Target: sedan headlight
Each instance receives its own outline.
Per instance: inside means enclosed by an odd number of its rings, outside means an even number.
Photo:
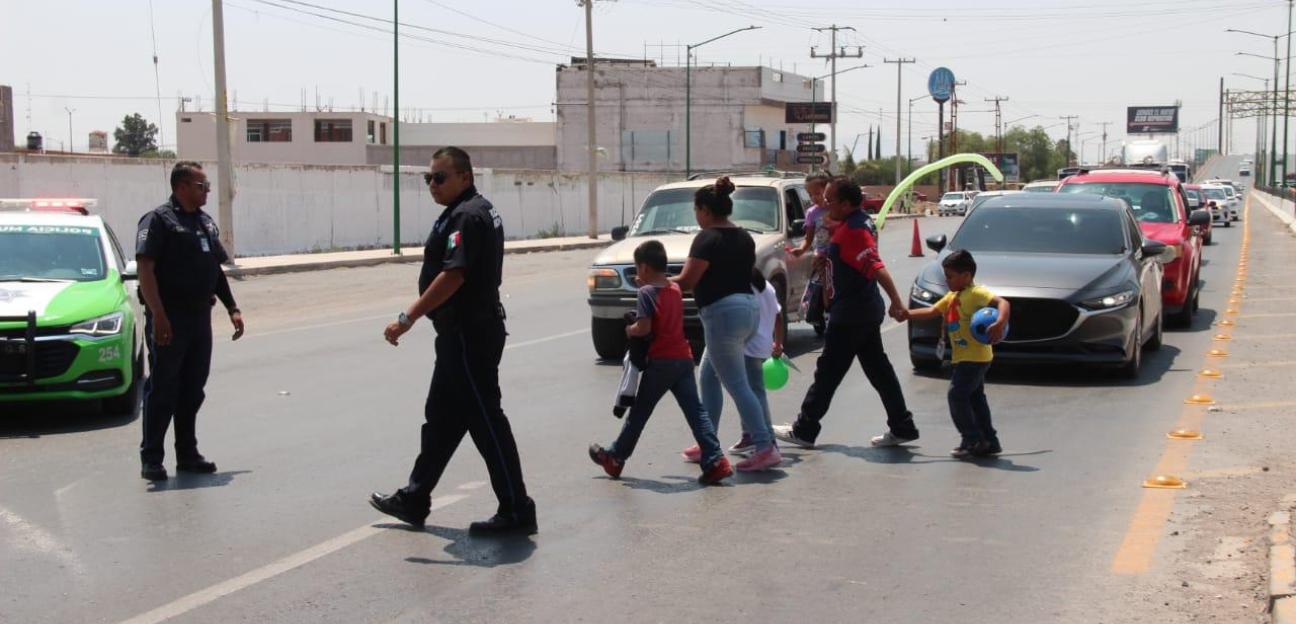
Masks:
[[[925,302],[929,304],[933,304],[941,298],[941,295],[925,289],[915,284],[911,289],[911,298],[916,300]]]
[[[587,278],[587,285],[590,291],[619,289],[623,283],[619,272],[614,269],[606,268],[592,269]]]
[[[1123,291],[1092,299],[1080,302],[1081,306],[1087,309],[1096,311],[1101,310],[1108,310],[1122,307],[1134,300],[1136,294],[1134,290]]]
[[[87,335],[97,337],[111,336],[119,334],[122,330],[124,319],[124,314],[120,312],[110,314],[74,324],[69,330],[69,333]]]

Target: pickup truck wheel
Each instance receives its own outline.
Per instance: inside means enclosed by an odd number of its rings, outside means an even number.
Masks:
[[[610,319],[592,318],[591,333],[595,350],[600,359],[611,360],[616,360],[623,357],[627,347],[627,339],[625,335],[625,322],[620,319]]]

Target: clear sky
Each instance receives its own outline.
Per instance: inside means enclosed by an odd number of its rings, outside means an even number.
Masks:
[[[1097,122],[1111,121],[1109,146],[1122,138],[1126,106],[1182,103],[1181,128],[1199,127],[1215,118],[1219,78],[1233,89],[1260,89],[1261,81],[1232,75],[1273,76],[1272,62],[1234,54],[1240,51],[1272,57],[1272,40],[1225,32],[1226,27],[1282,35],[1288,3],[1281,0],[876,0],[598,0],[594,12],[595,50],[602,55],[649,57],[674,65],[684,54],[675,44],[697,42],[752,23],[763,29],[741,33],[698,49],[698,63],[765,64],[813,76],[826,73],[825,61],[810,59],[810,47],[827,52],[828,36],[811,28],[836,24],[857,29],[840,33],[838,45],[863,46],[863,60],[839,60],[839,70],[862,62],[874,66],[840,76],[840,138],[847,144],[871,126],[882,125],[884,153],[894,153],[897,70],[883,58],[916,57],[918,64],[903,66],[903,98],[924,96],[927,74],[944,65],[969,84],[961,88],[961,127],[990,133],[994,117],[985,98],[1006,95],[1003,121],[1045,126],[1055,138],[1066,135],[1062,115],[1079,115],[1081,140],[1098,131]],[[0,0],[5,34],[0,39],[0,84],[12,84],[19,142],[30,128],[42,132],[53,149],[67,140],[70,107],[74,148],[84,150],[89,130],[112,131],[125,114],[137,112],[156,122],[161,89],[163,143],[174,143],[174,112],[181,94],[211,110],[214,93],[211,2],[207,0]],[[478,121],[502,114],[553,120],[554,65],[584,52],[584,11],[573,0],[400,0],[400,20],[411,37],[401,42],[401,108],[426,121]],[[392,2],[373,0],[225,0],[228,88],[242,110],[295,110],[305,104],[351,108],[389,97],[393,80],[391,25],[371,18],[391,20]],[[935,105],[927,100],[914,103],[915,150],[936,128]],[[1236,120],[1234,151],[1251,151],[1255,121]],[[157,84],[152,61],[154,33],[159,60]]]

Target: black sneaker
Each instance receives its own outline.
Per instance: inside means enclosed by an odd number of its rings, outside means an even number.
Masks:
[[[217,471],[216,463],[206,460],[202,455],[196,456],[177,461],[176,468],[177,472],[186,472],[200,474],[211,474]]]
[[[970,449],[971,453],[975,456],[980,457],[986,457],[1000,454],[1003,450],[998,440],[981,442]]]
[[[141,473],[141,478],[151,481],[163,481],[168,479],[168,474],[164,466],[159,462],[146,462],[142,464]]]
[[[527,536],[536,534],[538,530],[534,506],[527,511],[510,514],[502,514],[498,513],[487,520],[470,523],[469,535],[484,537]]]
[[[378,511],[398,519],[418,529],[423,528],[428,512],[424,511],[420,512],[411,510],[399,492],[389,495],[385,495],[376,492],[371,494],[369,504]]]
[[[956,459],[967,459],[973,457],[973,451],[965,445],[961,445],[956,447],[950,451],[950,456]]]

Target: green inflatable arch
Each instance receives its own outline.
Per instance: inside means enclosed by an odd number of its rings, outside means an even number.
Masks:
[[[990,172],[994,179],[999,182],[1003,181],[1004,177],[1000,170],[988,159],[979,154],[971,153],[962,153],[953,155],[927,165],[911,173],[890,193],[876,217],[876,225],[879,231],[883,229],[888,214],[894,203],[913,186],[916,181],[929,174],[958,163],[972,163],[980,166]]]

